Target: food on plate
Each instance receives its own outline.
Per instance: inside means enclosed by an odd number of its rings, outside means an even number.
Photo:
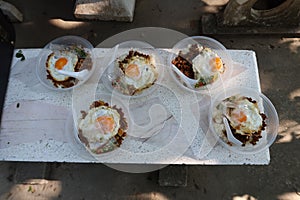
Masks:
[[[243,143],[242,146],[249,144],[255,145],[262,137],[261,132],[265,130],[266,124],[266,116],[259,108],[257,101],[253,100],[252,98],[239,95],[235,95],[225,99],[216,106],[213,111],[213,124],[215,130],[224,141],[230,145],[233,145],[228,140],[226,134],[225,126],[223,123],[223,117],[226,117],[228,119],[230,127],[235,138],[236,138]]]
[[[198,88],[214,82],[218,79],[219,75],[225,72],[225,66],[222,60],[214,51],[207,47],[202,46],[197,44],[191,44],[193,45],[188,45],[188,47],[180,51],[178,55],[172,60],[172,64],[174,65],[187,77],[198,81],[193,87]]]
[[[56,50],[51,53],[48,57],[46,63],[47,79],[51,80],[51,81],[55,87],[60,88],[68,88],[74,86],[78,81],[78,80],[72,77],[67,76],[59,73],[58,70],[70,71],[71,72],[77,72],[86,69],[90,70],[92,66],[91,55],[86,51],[82,48],[77,46],[65,47],[61,46],[63,47],[58,50]]]
[[[158,73],[153,56],[144,54],[134,50],[130,50],[128,54],[122,56],[116,59],[115,64],[115,72],[116,78],[112,82],[112,86],[118,90],[122,93],[128,95],[134,95],[141,92],[146,89],[150,87],[154,84],[158,77]]]
[[[121,108],[117,108],[114,104],[112,107],[107,103],[100,100],[94,102],[90,107],[89,111],[81,111],[82,117],[79,122],[78,125],[79,138],[92,153],[98,154],[113,150],[121,145],[123,140],[126,135],[126,131],[128,127],[126,119],[123,112]]]

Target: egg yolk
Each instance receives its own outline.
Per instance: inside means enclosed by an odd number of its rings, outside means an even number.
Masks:
[[[213,71],[220,71],[222,69],[223,65],[222,61],[220,57],[215,57],[217,58],[214,58],[210,60],[210,64],[212,67]]]
[[[140,71],[137,65],[135,64],[129,64],[127,68],[125,70],[126,77],[127,76],[131,78],[138,79],[140,76]]]
[[[101,130],[105,133],[109,133],[112,132],[115,125],[114,119],[112,117],[108,116],[101,116],[96,119],[96,128]]]
[[[232,117],[236,119],[238,122],[243,123],[241,122],[246,122],[247,120],[247,116],[243,113],[245,112],[240,111],[238,112],[236,112],[232,113]]]
[[[55,68],[59,70],[62,70],[65,65],[66,65],[68,61],[65,57],[62,57],[58,59],[55,63]]]

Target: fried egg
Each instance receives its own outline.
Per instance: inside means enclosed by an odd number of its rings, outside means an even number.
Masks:
[[[56,81],[65,81],[70,78],[67,76],[61,74],[56,70],[61,70],[74,72],[78,61],[78,59],[77,55],[71,52],[67,51],[63,50],[65,51],[60,51],[50,54],[47,60],[46,67],[47,65],[47,70],[50,76]]]
[[[228,118],[232,127],[237,131],[235,132],[240,134],[245,135],[260,131],[262,127],[263,123],[263,120],[259,109],[257,104],[249,101],[247,98],[243,98],[239,99],[235,102],[236,108],[232,109],[228,115]]]
[[[98,106],[100,107],[95,107],[90,109],[87,114],[79,123],[78,127],[81,131],[83,136],[85,137],[89,144],[89,148],[93,151],[104,145],[113,137],[117,134],[120,127],[120,115],[117,110],[114,109],[106,106]]]
[[[258,142],[261,137],[262,130],[265,130],[266,125],[265,118],[266,120],[266,115],[262,113],[259,108],[258,103],[254,100],[250,98],[243,96],[239,95],[235,95],[223,100],[214,108],[213,113],[213,125],[216,132],[220,137],[230,145],[232,143],[228,141],[224,123],[223,124],[223,119],[225,115],[228,120],[232,131],[234,136],[243,143],[243,145],[250,143],[254,145]]]
[[[139,53],[135,51],[131,51],[130,50],[129,55],[125,55],[118,59],[116,63],[115,62],[115,67],[121,71],[122,76],[120,77],[120,81],[123,88],[119,88],[121,89],[123,93],[131,95],[131,94],[136,92],[137,91],[141,91],[146,88],[150,86],[157,80],[158,74],[157,70],[153,63],[154,63],[154,61],[151,56],[146,55]]]
[[[222,73],[224,72],[224,68],[223,63],[220,57],[214,52],[211,49],[207,48],[203,48],[201,52],[192,60],[192,63],[195,79],[206,78],[210,77],[214,77],[218,75],[218,73]]]
[[[156,79],[156,72],[153,66],[146,60],[142,57],[134,57],[130,63],[124,67],[125,69],[125,73],[124,82],[125,82],[129,85],[133,85],[136,89],[140,89],[148,85],[153,83]]]

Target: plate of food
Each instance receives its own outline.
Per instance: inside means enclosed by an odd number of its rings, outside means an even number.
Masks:
[[[96,155],[107,152],[111,151],[121,146],[122,142],[126,136],[126,132],[128,127],[127,120],[124,115],[122,108],[116,106],[118,105],[111,105],[104,100],[99,100],[92,103],[87,111],[81,111],[82,115],[78,123],[78,137],[79,139],[91,153]]]
[[[148,95],[155,90],[156,86],[160,81],[163,76],[163,68],[161,62],[162,62],[160,57],[156,50],[149,44],[145,42],[132,40],[133,41],[127,41],[119,44],[114,47],[115,51],[113,56],[112,62],[110,62],[103,76],[103,81],[105,86],[108,90],[113,91],[123,97],[139,97]]]
[[[96,95],[94,100],[86,100],[80,104],[73,103],[72,110],[73,108],[73,114],[72,118],[73,123],[69,123],[66,131],[68,132],[68,137],[75,151],[80,154],[84,158],[91,159],[86,154],[86,152],[96,160],[110,158],[110,155],[119,149],[127,137],[127,132],[130,125],[128,110],[118,99],[107,93],[100,93]],[[84,146],[85,151],[80,150]]]
[[[184,39],[175,44],[173,47],[168,60],[170,72],[172,77],[175,81],[180,87],[191,91],[202,92],[206,93],[210,90],[216,89],[220,87],[224,81],[228,81],[231,76],[232,72],[232,60],[230,55],[224,46],[219,42],[211,38],[202,36],[192,36]]]
[[[54,90],[62,91],[69,90],[82,84],[90,77],[94,68],[93,63],[93,54],[92,52],[93,46],[90,42],[83,38],[76,36],[64,36],[55,39],[48,43],[41,51],[38,56],[38,59],[36,67],[36,73],[38,78],[43,85],[48,88]]]
[[[238,87],[226,89],[224,93],[220,94],[213,99],[209,113],[210,128],[213,134],[223,146],[231,151],[242,154],[254,154],[266,149],[275,141],[278,131],[279,122],[277,113],[275,108],[269,99],[261,93],[251,88]],[[237,139],[238,143],[232,140],[228,135],[234,135],[234,140]],[[228,120],[228,125],[223,121]],[[226,126],[230,126],[228,130],[226,130]]]
[[[81,94],[82,87],[74,89],[76,94],[73,100],[72,111],[73,109],[73,119],[71,124],[70,119],[66,127],[66,136],[75,153],[86,160],[99,161],[105,163],[157,163],[165,164],[167,159],[170,162],[174,161],[184,154],[184,153],[189,146],[193,136],[188,136],[195,133],[197,129],[187,125],[187,134],[183,129],[172,114],[164,107],[164,103],[157,97],[148,102],[148,106],[145,110],[140,107],[144,102],[136,103],[143,98],[133,99],[127,107],[125,101],[118,96],[103,91],[95,94],[95,100],[91,100],[92,98],[83,97]],[[157,109],[165,111],[159,113],[158,117],[151,120],[151,118],[156,116]],[[137,121],[135,118],[140,116],[144,119]],[[185,120],[191,123],[196,123],[195,120]],[[149,121],[150,127],[143,122]],[[153,105],[161,107],[153,109]]]

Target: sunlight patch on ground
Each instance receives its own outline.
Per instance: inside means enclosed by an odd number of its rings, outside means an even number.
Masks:
[[[17,184],[13,186],[9,192],[0,196],[0,199],[30,199],[45,200],[49,200],[54,199],[58,197],[62,190],[62,186],[60,181],[51,181],[43,179],[40,179],[36,180],[28,180],[31,182],[35,182],[35,184]]]
[[[279,195],[277,197],[278,200],[300,200],[300,191],[296,192],[290,192]]]
[[[289,98],[291,100],[295,100],[296,98],[300,98],[300,88],[299,88],[295,90],[290,93]]]
[[[234,200],[256,200],[258,199],[248,194],[246,194],[242,196],[235,196],[231,199]]]
[[[169,198],[168,198],[164,195],[160,193],[156,192],[150,192],[148,193],[142,193],[134,195],[131,195],[130,194],[129,199],[133,198],[131,199],[147,200],[169,200]]]
[[[222,6],[226,5],[229,1],[230,0],[203,0],[201,1],[207,4],[207,5],[214,6]]]
[[[300,46],[300,38],[281,38],[283,39],[279,42],[282,43],[289,43],[289,48],[292,53],[298,53],[298,49]]]
[[[276,143],[286,143],[290,142],[294,139],[300,139],[300,124],[293,120],[284,120],[281,122],[281,126],[279,128],[279,135],[282,136]]]
[[[219,11],[218,7],[214,6],[203,6],[201,10],[201,12],[206,13],[210,13],[215,14],[219,12],[220,10]]]
[[[62,29],[73,29],[81,26],[85,23],[84,22],[74,21],[67,21],[60,19],[53,19],[49,20],[49,23],[53,25]]]

